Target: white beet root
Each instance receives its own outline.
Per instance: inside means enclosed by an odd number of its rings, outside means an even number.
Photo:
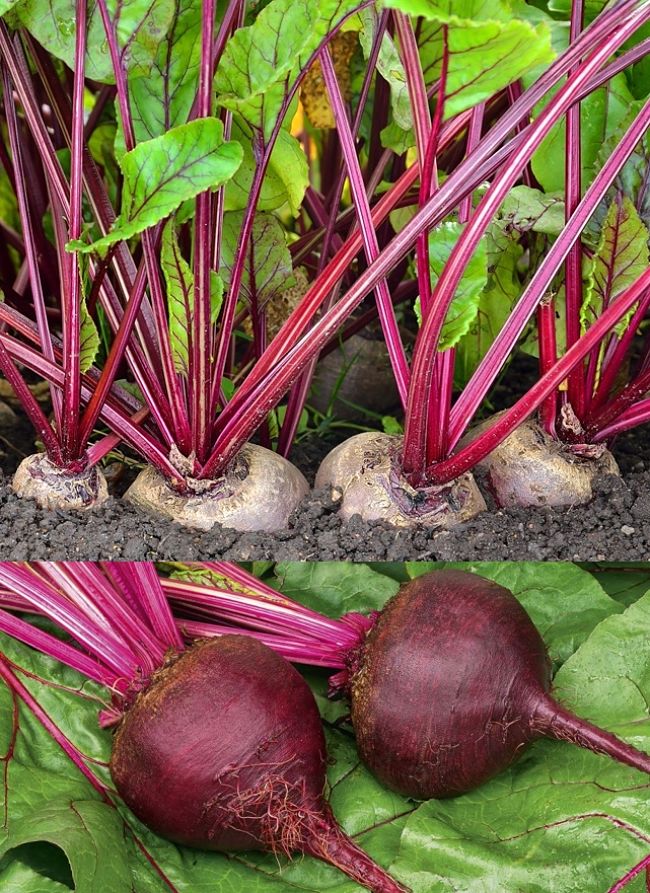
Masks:
[[[225,473],[216,481],[189,481],[190,495],[177,492],[159,472],[150,466],[141,472],[123,497],[144,511],[196,529],[209,530],[217,523],[242,531],[274,531],[288,527],[288,518],[309,491],[309,485],[300,471],[286,459],[270,450],[248,442],[242,449]]]
[[[486,504],[471,474],[464,474],[451,483],[415,490],[403,477],[397,460],[402,444],[402,437],[380,433],[368,432],[355,435],[331,451],[321,464],[315,480],[316,487],[330,486],[335,494],[340,493],[341,505],[339,513],[346,520],[356,513],[366,520],[383,520],[397,527],[410,527],[424,525],[434,528],[452,527],[470,519],[486,509]]]
[[[602,474],[620,474],[616,461],[610,452],[601,445],[590,446],[586,445],[573,446],[553,439],[534,419],[527,419],[509,437],[477,466],[487,474],[487,483],[499,506],[547,506],[565,508],[589,502],[593,496],[592,486],[595,479]],[[472,431],[471,439],[493,424],[500,414],[487,420]]]
[[[20,498],[32,498],[41,508],[86,511],[103,504],[108,498],[108,485],[102,473],[95,465],[80,472],[73,472],[59,467],[50,461],[46,454],[39,453],[27,457],[20,464],[15,473],[12,483],[13,490]]]

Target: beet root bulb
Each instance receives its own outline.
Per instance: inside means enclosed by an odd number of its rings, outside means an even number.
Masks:
[[[350,683],[351,714],[360,753],[372,772],[389,788],[418,799],[449,797],[470,791],[508,767],[536,738],[550,737],[571,742],[621,761],[650,775],[650,756],[567,711],[550,696],[551,670],[545,644],[524,608],[507,589],[476,575],[463,571],[439,570],[412,580],[388,603],[368,635],[360,661]]]
[[[576,447],[558,441],[549,436],[533,418],[524,422],[483,460],[477,466],[487,474],[487,483],[498,504],[503,507],[522,506],[551,506],[557,508],[566,508],[587,503],[593,498],[593,484],[598,477],[605,474],[620,475],[618,466],[612,454],[602,445]],[[498,414],[479,426],[471,433],[473,437],[493,424]]]
[[[32,499],[42,508],[50,510],[61,509],[75,511],[87,511],[103,504],[109,497],[107,482],[102,473],[95,465],[78,471],[72,471],[58,467],[42,452],[24,458],[15,473],[12,483],[13,490],[19,497]]]
[[[339,514],[346,520],[358,513],[364,520],[383,520],[397,527],[412,527],[423,525],[433,528],[449,528],[471,519],[486,508],[485,502],[471,474],[464,474],[451,483],[415,490],[406,479],[400,470],[399,455],[402,445],[402,437],[373,432],[364,432],[350,438],[333,449],[324,459],[318,471],[315,483],[316,487],[331,487],[334,495],[340,498]]]
[[[149,514],[160,516],[194,529],[209,530],[217,523],[242,531],[274,531],[287,528],[291,514],[309,491],[309,485],[300,471],[291,463],[278,454],[258,445],[249,443],[244,445],[225,473],[216,481],[194,481],[188,477],[188,491],[185,495],[175,491],[161,474],[151,466],[144,469],[131,485],[125,495],[127,500]]]
[[[231,635],[199,641],[162,669],[126,712],[115,737],[110,769],[118,791],[131,810],[153,831],[182,845],[216,851],[262,850],[287,855],[304,851],[341,869],[359,883],[378,893],[401,893],[405,890],[353,843],[338,826],[323,796],[326,766],[325,742],[319,714],[310,688],[299,673],[282,658],[261,643],[247,636]]]

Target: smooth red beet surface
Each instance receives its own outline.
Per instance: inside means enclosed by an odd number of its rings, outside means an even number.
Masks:
[[[551,676],[545,644],[527,613],[508,589],[464,571],[440,570],[422,576],[406,584],[384,609],[369,634],[350,686],[352,720],[360,753],[372,772],[390,788],[418,799],[449,797],[471,790],[509,766],[533,740],[545,736],[571,741],[650,773],[650,757],[565,710],[549,696]]]
[[[127,712],[115,736],[110,770],[120,795],[136,815],[159,835],[188,846],[221,851],[260,849],[277,853],[307,852],[339,867],[361,884],[378,893],[397,893],[404,890],[339,829],[323,796],[326,777],[326,748],[320,717],[312,693],[301,675],[280,656],[253,638],[234,635],[199,641],[161,670]]]

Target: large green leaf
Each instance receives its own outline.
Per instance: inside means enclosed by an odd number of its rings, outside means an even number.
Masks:
[[[159,137],[141,143],[121,158],[120,163],[124,177],[122,210],[110,232],[90,245],[82,242],[69,243],[69,248],[83,252],[102,251],[117,242],[127,239],[166,218],[184,202],[206,190],[218,187],[232,177],[241,162],[242,150],[238,142],[223,142],[223,123],[216,118],[205,118],[175,127]]]
[[[132,77],[147,74],[157,54],[159,45],[171,21],[174,8],[174,0],[130,0],[126,3],[121,0],[108,0],[107,5],[110,17],[115,24],[122,63]],[[22,24],[51,53],[64,61],[70,68],[74,67],[75,45],[75,0],[25,0],[13,6]],[[95,80],[112,83],[114,79],[113,69],[98,4],[95,0],[89,3],[87,39],[86,76]]]
[[[265,138],[269,138],[281,112],[290,88],[295,82],[302,66],[306,63],[328,32],[332,31],[359,3],[354,0],[321,0],[317,3],[311,3],[306,0],[272,0],[261,11],[252,25],[238,30],[228,42],[218,68],[215,81],[219,102],[224,106],[238,112],[245,121]]]
[[[647,188],[647,173],[650,166],[650,135],[646,132],[619,173],[614,184],[588,224],[590,234],[601,227],[610,205],[619,191],[633,203],[641,219],[646,227],[650,227],[650,192]],[[619,141],[622,134],[630,126],[641,110],[644,103],[639,101],[630,103],[627,113],[616,130],[608,135],[603,142],[595,162],[595,170],[599,170],[611,155]]]
[[[610,597],[618,601],[626,607],[631,605],[646,593],[650,591],[650,564],[644,565],[633,565],[629,566],[618,564],[612,565],[587,565],[586,569],[595,575],[599,583]]]
[[[612,203],[605,218],[598,247],[589,264],[586,291],[580,314],[583,330],[597,320],[604,310],[647,269],[650,258],[648,244],[650,233],[628,197],[618,195]],[[624,330],[634,309],[617,326],[617,331]]]
[[[555,57],[550,42],[550,30],[544,21],[535,26],[516,17],[509,4],[500,0],[492,0],[488,3],[450,0],[387,0],[387,5],[411,14],[423,16],[426,21],[419,34],[420,55],[426,84],[433,84],[440,76],[444,51],[444,32],[447,32],[448,66],[445,96],[445,117],[449,118],[485,100],[529,71],[551,61]]]
[[[406,74],[393,39],[388,33],[384,33],[377,61],[377,69],[390,86],[391,107],[395,124],[403,130],[409,130],[412,126],[412,115],[408,88],[406,78]],[[362,25],[359,37],[365,59],[369,58],[379,19],[379,14],[377,8],[370,6],[359,13]]]
[[[338,617],[345,612],[354,611],[367,612],[380,609],[397,591],[399,586],[396,581],[362,564],[331,562],[303,563],[286,562],[277,564],[275,570],[277,587],[285,594],[329,616]]]

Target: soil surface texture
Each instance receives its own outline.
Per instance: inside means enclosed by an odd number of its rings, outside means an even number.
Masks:
[[[172,523],[147,517],[119,499],[134,472],[128,468],[110,482],[113,498],[100,508],[82,515],[73,512],[40,510],[32,501],[18,499],[11,490],[9,477],[22,455],[34,451],[31,431],[20,421],[9,430],[0,431],[0,465],[5,471],[0,480],[0,553],[2,560],[54,559],[200,560],[221,557],[233,560],[271,559],[280,560],[505,560],[549,560],[618,561],[650,559],[650,438],[647,426],[620,438],[613,449],[624,477],[604,477],[597,482],[595,499],[588,505],[564,511],[547,508],[498,510],[487,494],[489,510],[476,519],[452,531],[399,530],[378,522],[364,522],[355,516],[346,525],[339,519],[328,491],[312,491],[294,514],[290,529],[271,535],[263,533],[241,533],[217,526],[207,533],[189,530]],[[313,440],[297,446],[292,458],[312,483],[319,461],[332,445]]]

